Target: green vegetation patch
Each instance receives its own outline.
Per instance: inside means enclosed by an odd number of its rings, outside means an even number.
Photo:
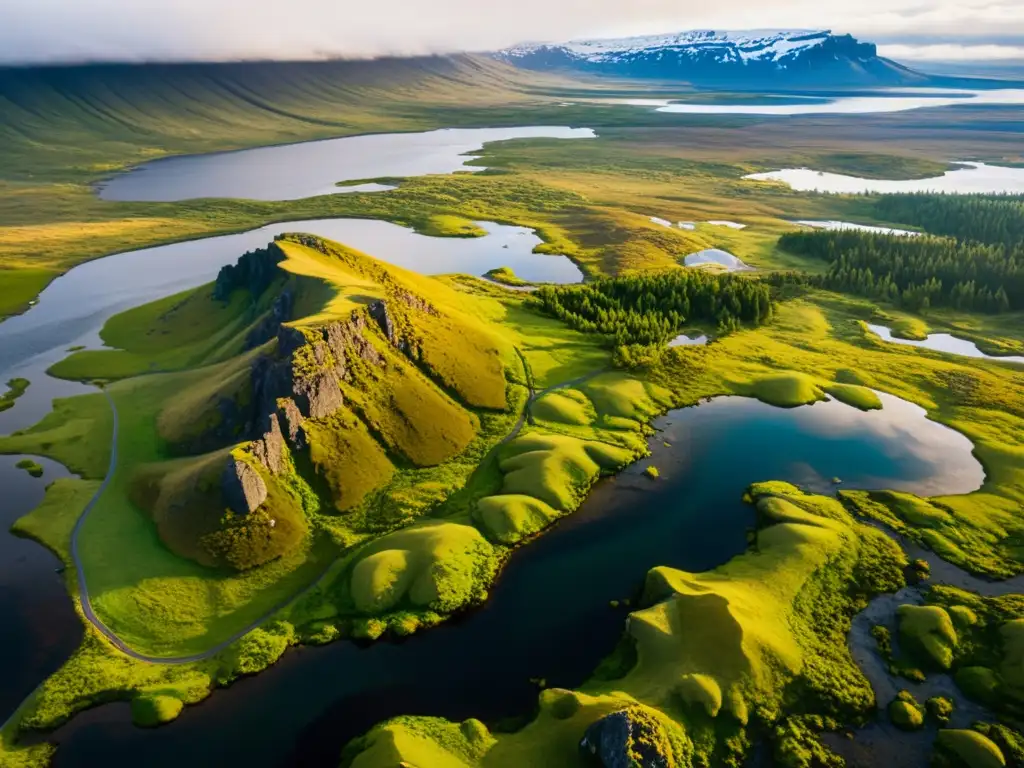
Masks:
[[[936,741],[936,748],[939,754],[946,753],[956,758],[967,768],[1001,768],[1007,764],[1005,758],[997,745],[985,736],[975,730],[965,730],[948,729],[939,731]]]
[[[824,388],[825,392],[839,401],[864,411],[880,410],[884,407],[877,393],[865,387],[849,384],[833,384]]]
[[[703,575],[656,567],[648,574],[643,607],[630,615],[627,626],[628,647],[635,650],[611,680],[597,674],[578,691],[552,689],[541,692],[537,717],[514,733],[493,733],[431,718],[401,717],[380,725],[347,747],[341,764],[355,768],[383,768],[402,763],[497,768],[527,765],[574,765],[581,760],[580,739],[589,734],[610,716],[631,721],[638,743],[614,748],[624,764],[646,764],[658,754],[664,765],[741,764],[750,743],[747,728],[770,733],[778,764],[795,767],[835,758],[815,739],[815,731],[840,718],[867,716],[874,708],[874,694],[846,650],[845,637],[851,620],[870,593],[900,588],[905,561],[898,547],[879,531],[857,524],[835,499],[808,495],[785,483],[765,483],[751,489],[751,498],[760,506],[765,526],[757,534],[757,549]],[[828,710],[829,717],[813,716],[817,706]],[[799,699],[787,698],[787,691],[801,691]]]
[[[411,607],[447,613],[460,609],[481,597],[481,584],[488,584],[497,566],[494,550],[475,528],[451,523],[432,522],[406,529],[381,538],[361,551],[353,567],[350,585],[352,597],[357,609],[364,613],[380,615],[397,607],[406,599]]]
[[[0,412],[13,408],[16,400],[25,393],[30,384],[29,380],[22,378],[14,378],[7,382],[7,390],[4,394],[0,395]]]
[[[169,695],[150,693],[134,697],[131,704],[132,720],[135,725],[142,727],[155,727],[175,720],[182,711],[184,704],[180,699]]]
[[[560,517],[561,513],[539,499],[526,495],[501,495],[485,497],[477,502],[477,515],[488,536],[494,540],[506,544],[515,544],[543,530]]]
[[[888,711],[892,723],[902,730],[910,731],[917,730],[924,727],[925,715],[925,708],[921,706],[910,692],[904,690],[899,692],[894,700],[889,704]]]
[[[827,399],[825,394],[812,377],[805,374],[792,372],[766,375],[755,378],[748,390],[750,395],[770,405],[789,408],[810,404]]]
[[[515,287],[529,286],[531,283],[517,276],[512,268],[505,266],[486,271],[485,276],[496,282]]]
[[[32,459],[25,459],[18,461],[15,465],[16,468],[24,470],[33,477],[38,478],[42,477],[44,473],[44,468]]]
[[[900,639],[909,652],[933,666],[943,670],[950,669],[958,642],[956,630],[948,613],[942,607],[903,605],[898,610],[900,625]]]

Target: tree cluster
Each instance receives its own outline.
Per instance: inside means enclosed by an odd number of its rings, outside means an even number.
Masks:
[[[995,313],[1024,308],[1024,245],[1016,246],[963,242],[943,237],[901,237],[857,231],[791,232],[780,238],[779,245],[789,252],[826,261],[829,265],[826,274],[809,278],[811,283],[833,290],[886,300],[900,304],[913,311],[925,310],[933,306],[949,306],[964,310]]]
[[[559,318],[576,330],[605,335],[617,345],[642,345],[661,344],[676,334],[689,322],[713,323],[721,330],[733,329],[744,323],[754,325],[766,322],[772,315],[771,287],[759,280],[729,275],[715,275],[698,268],[620,277],[579,285],[542,287],[534,295],[546,312]]]
[[[960,240],[1012,247],[1024,244],[1024,196],[943,195],[916,193],[918,194],[882,195],[875,204],[875,217],[881,220],[899,222],[919,227],[933,234],[952,237]]]

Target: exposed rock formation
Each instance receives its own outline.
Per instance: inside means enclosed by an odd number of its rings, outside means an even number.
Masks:
[[[386,337],[391,344],[398,346],[398,342],[392,317],[386,304],[383,300],[379,300],[372,303],[368,306],[368,311],[370,315],[378,324]]]
[[[668,768],[673,762],[671,755],[664,754],[658,746],[669,744],[663,727],[649,715],[644,714],[641,708],[637,707],[614,712],[591,724],[580,743],[580,752],[588,759],[605,768]]]
[[[214,297],[221,301],[227,301],[233,291],[240,288],[248,290],[253,297],[259,297],[281,273],[277,268],[278,264],[285,259],[285,254],[274,242],[264,248],[245,253],[236,264],[223,266],[215,282]]]
[[[291,319],[294,302],[291,291],[286,290],[276,297],[268,314],[251,330],[246,339],[245,350],[253,349],[267,342],[276,336],[283,323]]]
[[[221,485],[224,499],[231,510],[239,514],[248,514],[254,511],[266,500],[268,493],[267,488],[263,480],[256,471],[246,463],[230,457],[224,470]]]
[[[295,402],[289,398],[284,398],[278,402],[278,421],[284,425],[285,436],[293,449],[300,450],[307,446],[306,434],[303,428],[304,417]]]
[[[251,451],[256,460],[274,474],[280,474],[286,467],[285,456],[285,446],[284,437],[280,428],[279,421],[276,413],[271,413],[267,418],[267,428],[262,437],[252,442]]]

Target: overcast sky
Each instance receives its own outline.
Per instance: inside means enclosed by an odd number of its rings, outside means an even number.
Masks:
[[[484,0],[0,0],[0,61],[158,60],[349,57],[494,49],[530,40],[560,41],[574,38],[616,36],[694,29],[826,28],[882,43],[881,53],[907,59],[1024,59],[1024,2],[1020,0],[772,0],[527,0],[502,1]]]

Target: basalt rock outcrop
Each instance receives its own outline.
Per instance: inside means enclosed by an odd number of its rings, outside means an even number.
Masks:
[[[226,302],[234,291],[243,287],[254,297],[259,297],[281,273],[276,266],[286,258],[283,251],[274,243],[270,243],[266,248],[254,250],[246,253],[238,259],[237,263],[222,267],[216,279],[213,295],[215,299]]]
[[[266,485],[257,471],[244,462],[231,457],[224,469],[221,483],[224,500],[232,511],[239,514],[248,514],[254,511],[267,500],[268,492]]]
[[[664,727],[640,707],[632,707],[608,715],[593,723],[588,727],[579,745],[581,755],[591,764],[605,768],[670,768],[675,762]]]

